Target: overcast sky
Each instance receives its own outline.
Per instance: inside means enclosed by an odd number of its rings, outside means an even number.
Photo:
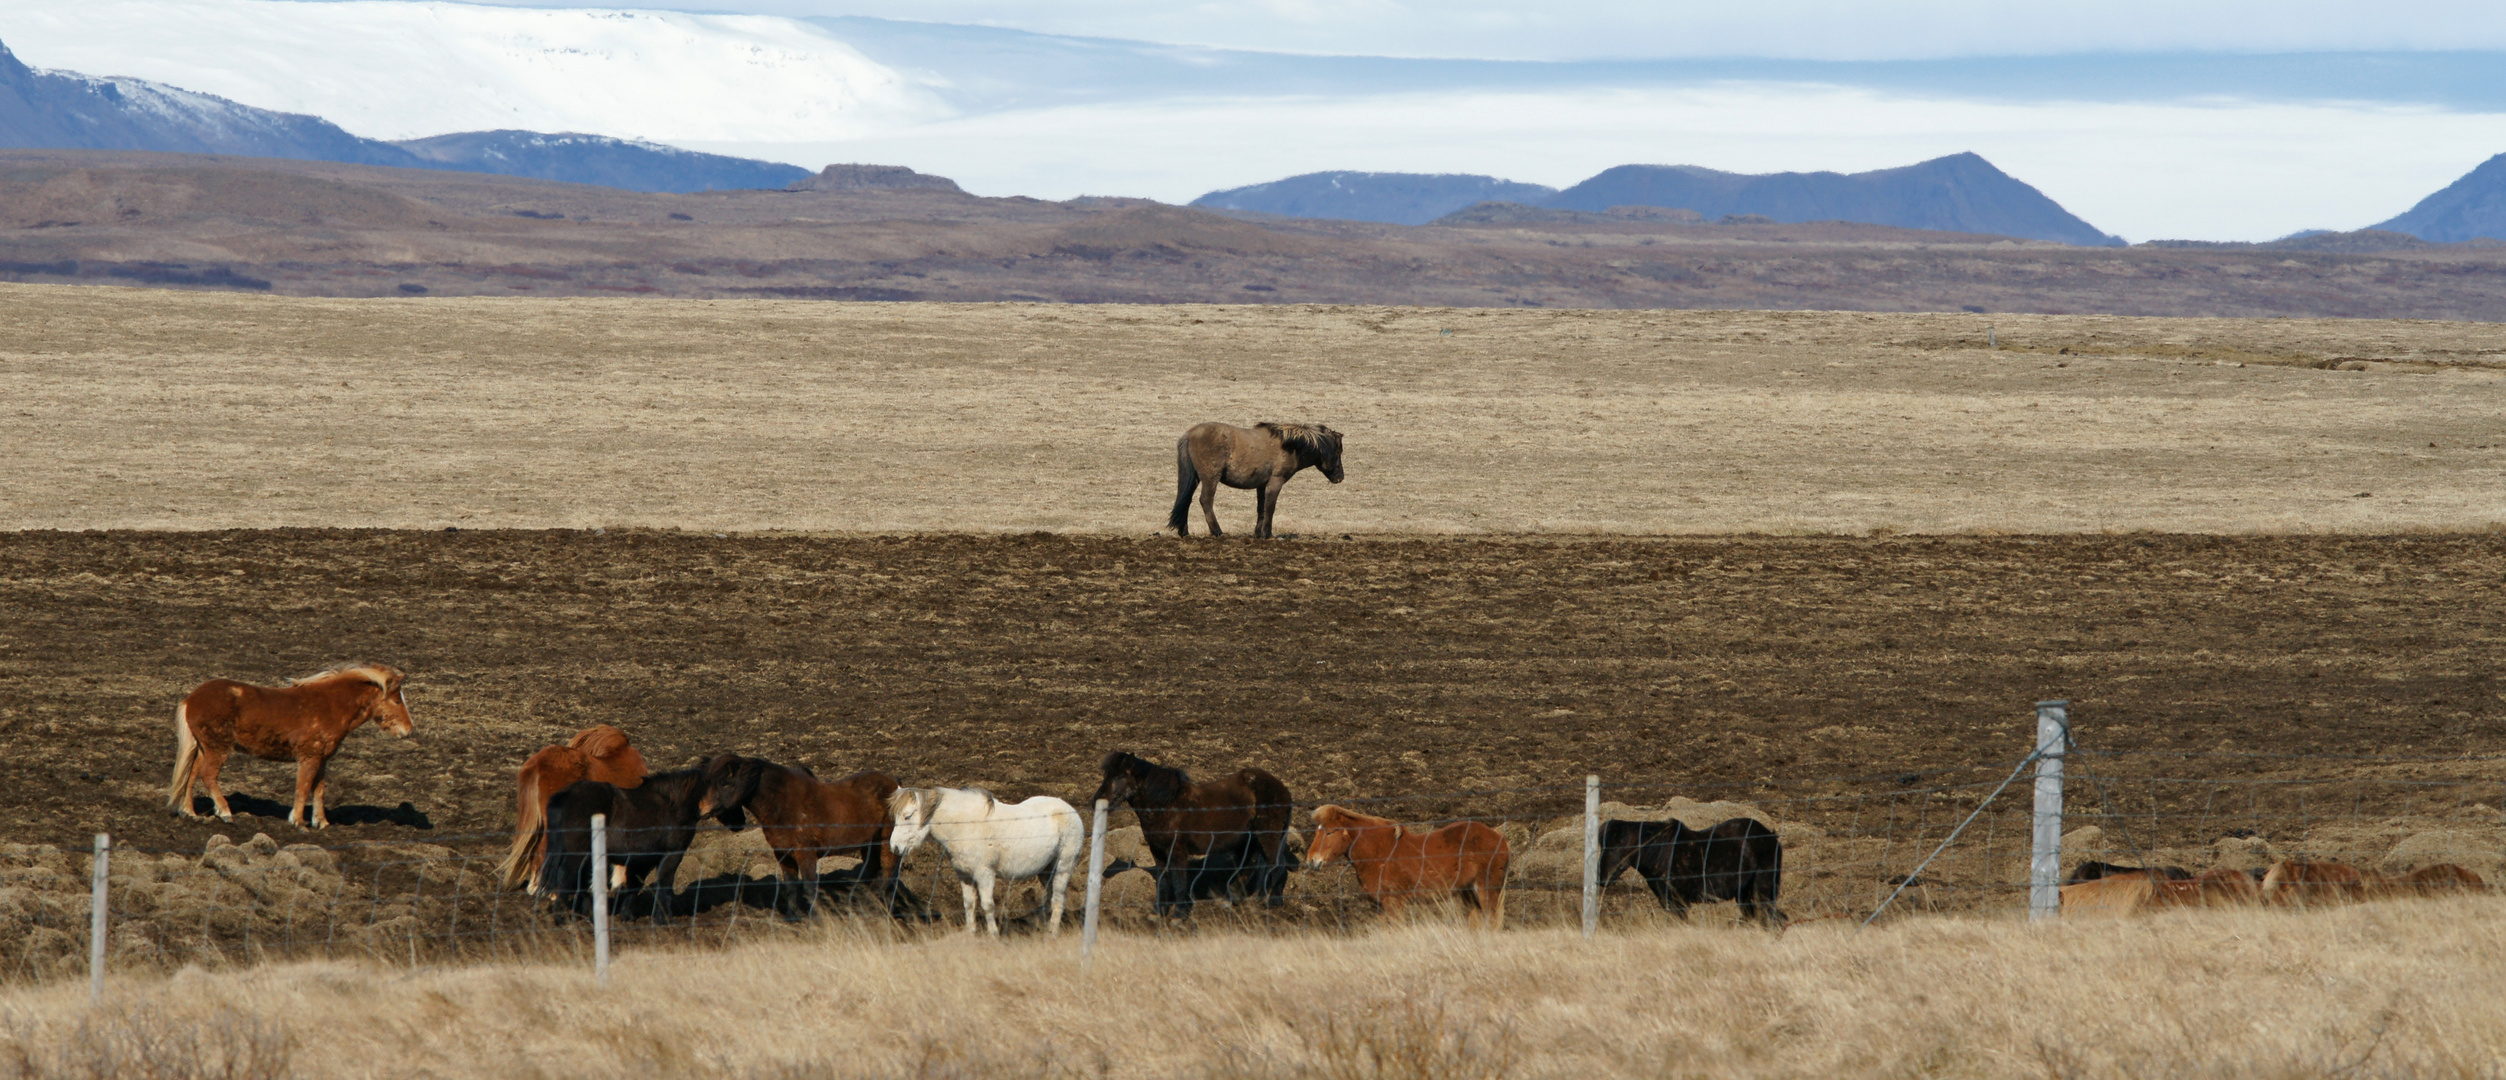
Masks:
[[[1039,32],[1308,53],[1541,60],[1734,56],[1834,59],[1898,59],[2116,51],[2253,51],[2506,49],[2506,4],[2493,0],[1968,0],[1459,0],[1448,2],[1384,0],[775,0],[696,0],[678,4],[635,3],[616,5],[790,15],[849,15],[998,26]],[[549,0],[513,0],[529,6],[587,6]]]

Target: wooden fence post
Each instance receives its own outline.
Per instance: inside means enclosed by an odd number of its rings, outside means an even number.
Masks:
[[[1099,799],[1094,802],[1093,821],[1083,921],[1082,948],[1082,964],[1083,970],[1092,956],[1098,932],[1104,861],[1104,844],[1108,814],[1108,800]]]
[[[1597,931],[1599,904],[1600,825],[1599,821],[1600,785],[1598,775],[1587,775],[1584,826],[1584,849],[1582,867],[1582,931],[1585,938],[1593,938]]]
[[[609,872],[606,835],[606,814],[594,814],[590,824],[592,914],[594,926],[596,980],[605,985],[608,980],[609,950]]]
[[[110,852],[110,836],[100,832],[95,838],[92,868],[90,946],[90,1003],[100,999],[105,969],[108,922],[108,872]]]
[[[2063,817],[2063,779],[2064,757],[2069,741],[2066,700],[2037,702],[2036,774],[2030,876],[2029,910],[2032,921],[2059,917],[2060,851]]]

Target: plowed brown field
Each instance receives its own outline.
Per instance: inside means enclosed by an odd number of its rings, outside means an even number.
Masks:
[[[410,671],[415,738],[357,734],[335,764],[335,827],[323,840],[428,838],[509,828],[512,768],[530,751],[595,721],[626,727],[660,768],[723,749],[834,768],[879,767],[905,780],[1086,797],[1097,757],[1118,746],[1198,769],[1259,762],[1310,799],[1416,794],[1401,816],[1562,812],[1580,803],[1581,776],[1739,795],[1768,780],[2011,762],[2030,745],[2033,700],[2074,698],[2083,742],[2101,747],[2377,754],[2495,751],[2506,739],[2506,697],[2496,669],[2506,638],[2506,536],[1302,540],[1265,543],[1062,537],[726,538],[663,532],[16,533],[0,543],[0,838],[69,845],[108,829],[124,844],[198,851],[211,829],[164,813],[172,702],[212,674],[274,681],[347,656],[387,660]],[[290,769],[245,762],[227,774],[257,819],[213,831],[281,837]]]

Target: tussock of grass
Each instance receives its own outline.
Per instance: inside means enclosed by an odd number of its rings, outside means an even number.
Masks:
[[[249,1046],[267,1048],[260,1071],[122,1073],[126,1075],[569,1076],[1288,1077],[1340,1080],[1602,1076],[2489,1077],[2506,1058],[2506,1000],[2495,992],[2495,972],[2506,968],[2506,922],[2494,898],[2463,898],[2297,913],[2267,910],[2186,912],[2143,920],[2034,926],[2007,919],[1930,918],[1860,933],[1833,922],[1776,934],[1704,928],[1580,938],[1562,929],[1482,935],[1426,924],[1343,938],[1214,933],[1108,937],[1091,967],[1079,969],[1076,938],[936,941],[902,946],[834,924],[810,939],[701,954],[660,950],[622,956],[604,988],[581,967],[523,963],[408,972],[328,962],[117,983],[92,1010],[77,984],[0,995],[0,1075],[88,1076],[122,1031],[250,1032]]]

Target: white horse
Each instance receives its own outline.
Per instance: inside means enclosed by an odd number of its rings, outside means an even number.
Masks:
[[[1047,889],[1051,918],[1047,932],[1057,934],[1064,913],[1068,881],[1084,847],[1084,830],[1079,815],[1066,801],[1043,795],[1014,804],[1003,803],[981,789],[933,788],[899,788],[888,800],[894,824],[890,844],[900,864],[927,838],[937,839],[960,879],[969,933],[974,932],[977,902],[992,936],[1001,933],[994,903],[995,882],[1050,876]]]

